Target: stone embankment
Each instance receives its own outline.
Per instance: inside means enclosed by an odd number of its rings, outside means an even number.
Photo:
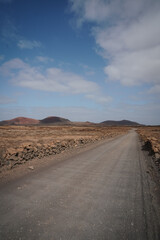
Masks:
[[[75,148],[76,147],[99,140],[98,136],[97,138],[89,138],[71,139],[60,141],[59,140],[45,144],[38,144],[40,143],[35,144],[23,145],[23,144],[16,148],[8,148],[0,153],[0,167],[8,166],[7,167],[9,170],[17,165],[22,164],[34,158],[42,158],[51,155],[59,154],[67,149]]]
[[[143,150],[145,150],[149,152],[149,155],[151,155],[153,160],[155,164],[158,168],[159,172],[160,170],[160,143],[160,139],[157,138],[152,136],[147,136],[147,134],[139,132],[140,137],[143,142]]]
[[[3,169],[10,169],[20,164],[22,164],[36,158],[38,159],[52,155],[58,154],[68,149],[79,147],[84,145],[88,143],[92,143],[105,138],[112,138],[125,133],[131,128],[125,127],[112,127],[86,126],[76,125],[74,126],[4,126],[0,127],[0,172],[3,172]]]

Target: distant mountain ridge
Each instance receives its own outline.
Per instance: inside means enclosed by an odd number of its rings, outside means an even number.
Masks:
[[[126,120],[117,121],[111,120],[104,121],[100,123],[82,122],[72,122],[69,120],[65,118],[54,116],[50,116],[40,120],[29,118],[23,117],[19,117],[9,120],[0,121],[0,125],[2,126],[9,125],[56,125],[54,124],[61,125],[81,125],[88,126],[92,125],[107,126],[140,126],[141,124],[132,121]]]
[[[62,123],[66,124],[70,123],[70,120],[63,118],[54,116],[50,116],[50,117],[45,118],[41,120],[34,119],[30,118],[23,117],[19,117],[9,120],[0,121],[0,125],[2,126],[3,125],[32,125],[49,124]]]
[[[139,126],[142,124],[139,124],[139,123],[127,120],[116,121],[114,120],[106,120],[108,121],[104,121],[100,123],[101,125],[110,126]]]

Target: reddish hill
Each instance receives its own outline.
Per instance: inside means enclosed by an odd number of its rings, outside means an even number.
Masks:
[[[40,121],[41,124],[50,124],[61,123],[64,124],[62,123],[67,124],[72,123],[67,119],[63,118],[54,116],[50,116],[50,117],[45,118],[41,120]]]
[[[34,119],[30,118],[22,117],[19,117],[9,120],[2,121],[1,120],[0,125],[28,125],[39,124],[39,120]]]
[[[51,116],[52,117],[48,117],[41,120],[32,119],[32,118],[19,117],[9,120],[1,121],[0,123],[1,127],[3,125],[31,125],[48,124],[67,124],[72,123],[67,119],[59,117]]]

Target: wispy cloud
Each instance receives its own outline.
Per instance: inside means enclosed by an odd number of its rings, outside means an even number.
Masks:
[[[20,59],[13,59],[4,63],[0,68],[0,74],[2,74],[9,77],[14,85],[16,85],[42,91],[55,92],[67,94],[83,94],[87,98],[92,100],[98,103],[106,103],[111,99],[107,96],[103,95],[101,90],[98,84],[94,82],[87,80],[80,76],[76,74],[71,72],[67,72],[60,68],[48,68],[42,73],[40,69],[36,67],[31,66]]]
[[[160,0],[114,0],[110,1],[100,0],[70,0],[71,9],[75,14],[79,25],[84,23],[87,21],[92,22],[94,27],[91,30],[97,44],[100,48],[102,57],[107,60],[107,64],[104,70],[108,80],[113,81],[118,81],[125,85],[130,86],[149,83],[153,86],[160,86],[160,29],[159,25],[160,19]]]
[[[158,84],[152,87],[151,88],[148,92],[148,93],[153,94],[158,94],[160,98],[160,84],[158,85]]]
[[[26,40],[22,39],[24,40],[19,40],[17,44],[17,46],[21,49],[30,49],[37,48],[41,47],[41,43],[37,41],[33,40],[35,41]]]
[[[0,32],[2,38],[5,43],[9,44],[13,42],[17,42],[19,37],[18,31],[13,21],[14,20],[12,20],[8,17],[6,16],[3,20],[2,18]]]
[[[44,63],[53,62],[54,60],[54,59],[47,57],[42,56],[38,56],[37,55],[36,60],[42,63]]]
[[[91,94],[87,94],[86,97],[92,100],[97,102],[98,103],[102,104],[106,104],[112,101],[112,97],[108,96],[104,96],[98,92],[98,93]]]
[[[0,66],[0,74],[4,76],[14,77],[18,72],[19,71],[22,69],[26,69],[29,68],[29,65],[22,61],[21,59],[16,58],[14,59],[4,63]],[[16,74],[15,72],[14,74],[14,70],[17,70]]]
[[[81,68],[82,67],[84,70],[86,75],[91,76],[95,75],[95,72],[92,67],[89,66],[85,64],[79,64]]]
[[[15,22],[8,17],[4,18],[6,19],[3,19],[1,27],[1,31],[0,31],[3,41],[9,45],[14,44],[16,44],[17,47],[21,49],[28,49],[32,50],[34,48],[38,48],[42,46],[42,45],[40,41],[33,40],[29,40],[25,38],[25,37],[20,34],[18,29],[14,23]]]

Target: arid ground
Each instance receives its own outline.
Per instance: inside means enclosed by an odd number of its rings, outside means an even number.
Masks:
[[[54,155],[62,152],[67,149],[74,148],[78,146],[97,141],[103,139],[107,138],[109,139],[119,135],[124,134],[132,128],[130,127],[114,127],[90,126],[86,126],[77,125],[73,126],[0,126],[0,162],[1,172],[4,168],[10,169],[35,158],[42,158],[50,155]],[[143,149],[148,151],[153,158],[158,168],[160,168],[160,126],[144,126],[136,128],[140,138],[143,143]]]
[[[0,126],[0,162],[1,170],[4,166],[8,169],[15,167],[20,164],[24,163],[34,158],[42,158],[46,156],[53,155],[60,153],[67,149],[76,147],[82,145],[100,140],[106,138],[111,138],[125,133],[132,128],[128,127],[111,127],[89,126]]]
[[[48,240],[53,239],[72,240],[76,239],[80,240],[89,239],[101,240],[108,239],[114,240],[121,239],[138,239],[159,240],[160,232],[160,199],[159,180],[156,180],[156,172],[152,166],[153,162],[147,151],[143,151],[143,145],[146,143],[140,139],[135,129],[130,130],[126,132],[127,128],[107,128],[77,127],[79,128],[64,127],[63,131],[57,131],[58,128],[49,127],[43,128],[42,132],[37,128],[26,128],[22,127],[23,137],[19,133],[19,137],[15,134],[11,133],[13,146],[17,146],[16,150],[12,149],[13,153],[8,161],[16,163],[16,158],[21,160],[17,160],[23,162],[26,158],[26,163],[8,170],[10,176],[14,172],[17,176],[9,181],[0,182],[0,214],[1,218],[0,239],[21,239],[25,240],[32,239]],[[17,175],[29,162],[33,165],[33,170],[29,170],[23,175]],[[39,153],[44,154],[51,154],[50,156],[42,157],[29,161],[28,157]],[[34,161],[40,162],[42,167],[38,169]],[[46,166],[46,159],[51,159]],[[31,144],[19,147],[24,143]],[[13,127],[12,130],[21,129]],[[24,151],[20,154],[21,147]],[[57,152],[62,154],[52,155]],[[35,129],[32,133],[29,129]],[[36,145],[40,143],[40,148]],[[31,142],[31,133],[33,134]]]

